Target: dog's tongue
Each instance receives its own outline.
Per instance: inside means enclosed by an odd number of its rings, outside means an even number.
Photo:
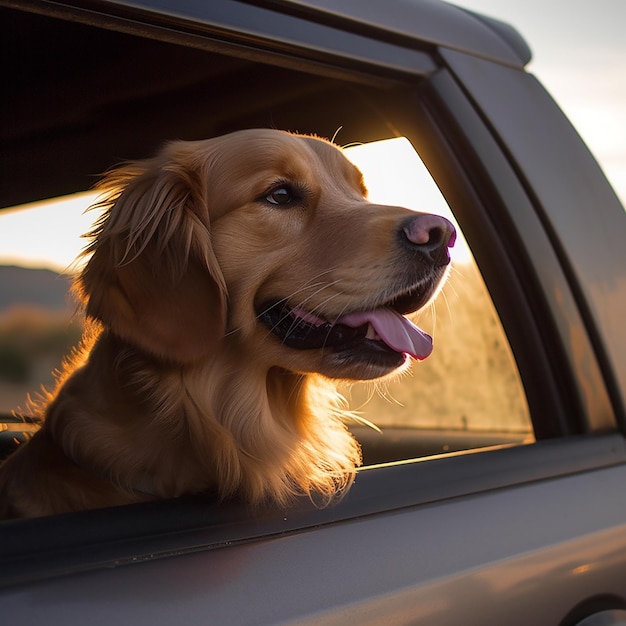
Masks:
[[[353,313],[340,318],[335,322],[354,328],[370,323],[382,341],[395,351],[405,353],[418,360],[422,360],[429,356],[433,348],[433,344],[431,336],[424,332],[405,317],[390,308],[382,308],[371,311]]]

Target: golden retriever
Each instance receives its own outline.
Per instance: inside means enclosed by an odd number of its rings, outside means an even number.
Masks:
[[[120,167],[103,180],[102,218],[96,223],[86,253],[88,260],[77,279],[77,290],[85,306],[88,326],[81,350],[64,366],[55,391],[37,408],[43,425],[0,469],[0,517],[38,516],[206,492],[219,499],[235,497],[253,505],[269,501],[283,507],[295,496],[306,494],[322,506],[341,494],[352,484],[361,450],[346,428],[342,403],[328,379],[377,379],[405,365],[409,358],[424,359],[432,349],[431,338],[403,317],[431,301],[446,273],[455,234],[453,226],[442,217],[368,203],[361,173],[330,141],[275,130],[244,130],[204,141],[168,143],[155,158]]]

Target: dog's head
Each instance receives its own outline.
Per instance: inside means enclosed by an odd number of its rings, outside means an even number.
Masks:
[[[116,170],[104,181],[106,211],[92,234],[91,256],[78,282],[89,313],[113,332],[156,357],[176,363],[190,363],[208,358],[223,345],[268,368],[276,366],[295,372],[318,372],[334,378],[367,379],[382,376],[401,366],[409,357],[424,358],[431,350],[430,338],[403,317],[429,303],[445,276],[455,235],[453,226],[442,217],[368,203],[361,174],[336,147],[324,140],[271,130],[247,130],[204,141],[169,143],[156,158]]]

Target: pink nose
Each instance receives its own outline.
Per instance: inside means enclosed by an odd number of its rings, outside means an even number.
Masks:
[[[402,232],[408,243],[424,253],[437,265],[445,265],[450,262],[448,249],[454,246],[456,238],[456,230],[450,221],[438,215],[418,213],[406,219],[402,225]]]

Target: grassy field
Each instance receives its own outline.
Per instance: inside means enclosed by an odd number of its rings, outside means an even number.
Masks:
[[[464,430],[495,430],[505,432],[531,432],[524,396],[507,342],[478,272],[470,265],[462,265],[452,276],[435,304],[421,314],[416,323],[434,336],[435,346],[433,354],[423,362],[413,364],[409,372],[394,381],[341,385],[341,391],[349,399],[351,407],[379,426],[394,426],[429,428],[450,428]],[[0,413],[5,413],[24,405],[27,394],[37,393],[42,385],[50,386],[53,381],[52,372],[79,339],[82,320],[67,313],[50,314],[33,308],[11,309],[0,317]]]
[[[35,307],[15,307],[4,312],[0,317],[0,413],[9,413],[14,409],[24,406],[27,395],[37,393],[42,385],[51,386],[53,382],[53,370],[59,367],[64,357],[79,340],[82,328],[82,319],[78,316],[62,311],[52,313]]]
[[[359,410],[366,418],[380,426],[386,425],[471,430],[494,430],[504,432],[530,432],[531,426],[524,394],[508,343],[481,277],[473,265],[463,265],[453,273],[434,305],[420,313],[415,322],[434,337],[434,351],[426,360],[413,364],[409,372],[395,381],[342,386],[342,391],[349,400],[351,408]]]

